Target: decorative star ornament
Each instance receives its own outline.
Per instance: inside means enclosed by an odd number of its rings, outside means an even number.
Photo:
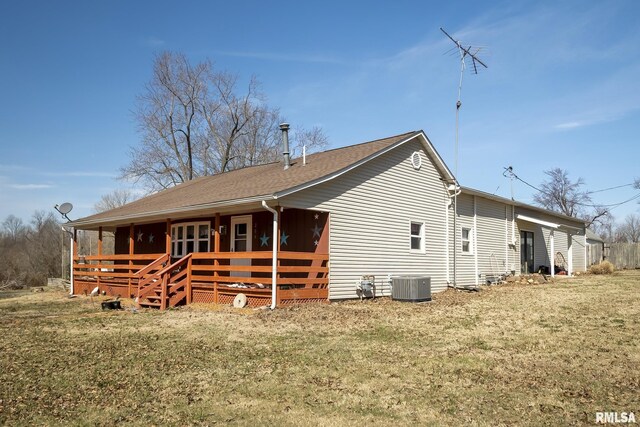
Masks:
[[[144,233],[140,230],[137,235],[137,240],[138,242],[142,242],[143,237]]]
[[[260,238],[261,243],[261,247],[264,246],[268,246],[268,242],[270,238],[270,237],[266,235],[266,231]]]
[[[318,224],[315,224],[315,227],[310,230],[313,232],[313,237],[320,237],[320,234],[323,228],[318,226]]]
[[[315,246],[318,246],[319,242],[318,240],[315,240],[314,243]]]
[[[319,215],[317,212],[314,216],[314,219],[317,220],[319,219]]]
[[[152,234],[149,234],[148,239],[149,243],[153,243],[154,241],[154,237],[156,237]]]
[[[288,243],[288,239],[290,236],[286,234],[287,233],[283,231],[281,237],[280,241],[281,245],[287,245]]]

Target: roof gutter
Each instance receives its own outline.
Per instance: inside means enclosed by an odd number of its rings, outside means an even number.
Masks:
[[[262,206],[267,210],[273,214],[273,236],[272,243],[273,241],[272,256],[272,282],[271,286],[272,290],[272,302],[270,307],[272,310],[276,308],[277,296],[276,292],[277,288],[277,260],[278,254],[277,250],[278,246],[278,242],[277,238],[278,234],[278,212],[267,204],[265,200],[262,200]]]
[[[146,219],[155,216],[168,216],[181,213],[189,213],[200,210],[206,210],[221,207],[234,206],[240,204],[259,202],[270,196],[276,198],[270,195],[263,195],[241,199],[235,199],[219,202],[208,203],[199,205],[192,205],[178,208],[159,210],[148,212],[143,215],[137,214],[133,214],[121,216],[103,218],[96,220],[83,221],[82,219],[67,224],[74,227],[101,225],[107,223],[115,223],[112,225],[117,225],[117,223],[128,223],[132,220]]]

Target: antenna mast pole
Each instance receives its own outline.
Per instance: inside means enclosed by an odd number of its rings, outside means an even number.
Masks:
[[[477,74],[477,64],[487,67],[476,55],[479,49],[474,53],[470,52],[471,46],[465,49],[459,41],[454,39],[441,27],[440,29],[457,47],[460,57],[460,76],[458,88],[458,95],[456,105],[455,134],[454,165],[454,190],[453,199],[454,208],[453,231],[453,287],[457,289],[457,196],[459,192],[458,175],[459,126],[459,113],[461,106],[461,92],[463,81],[464,72],[466,68],[465,59],[468,55],[471,58],[474,74]]]

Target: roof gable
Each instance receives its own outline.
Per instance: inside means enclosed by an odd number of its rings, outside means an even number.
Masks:
[[[454,178],[423,131],[414,131],[382,139],[308,155],[304,166],[301,159],[294,159],[290,168],[284,171],[282,161],[240,169],[211,176],[197,178],[140,199],[118,208],[76,220],[69,225],[79,227],[121,224],[153,216],[192,212],[279,197],[331,180],[415,138],[419,139],[426,151],[434,161],[436,167],[446,179]]]

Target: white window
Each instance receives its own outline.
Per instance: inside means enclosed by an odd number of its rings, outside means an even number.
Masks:
[[[461,231],[461,242],[462,252],[472,254],[473,252],[473,234],[472,229],[468,228],[462,228]]]
[[[209,252],[210,246],[210,222],[198,222],[196,223],[184,223],[172,225],[171,230],[171,256],[175,258],[179,258],[193,252]]]
[[[410,222],[410,248],[411,252],[424,252],[425,248],[424,239],[424,232],[425,226],[424,222]]]

